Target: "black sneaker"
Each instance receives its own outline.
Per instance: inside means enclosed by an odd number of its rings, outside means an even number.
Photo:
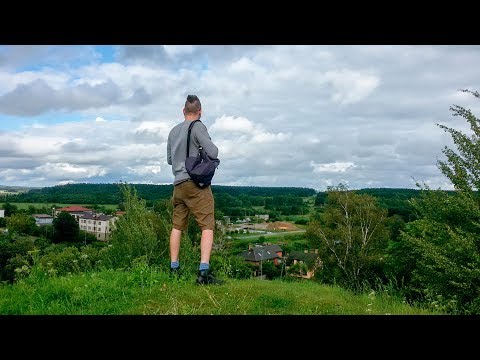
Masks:
[[[174,277],[178,277],[180,274],[180,267],[176,267],[178,268],[170,268],[170,275]]]
[[[202,284],[209,285],[207,284],[220,285],[224,283],[224,281],[223,280],[217,279],[210,273],[209,269],[205,269],[207,270],[200,270],[198,274],[197,280],[197,284]]]

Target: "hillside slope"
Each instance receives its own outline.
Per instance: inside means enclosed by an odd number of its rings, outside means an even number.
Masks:
[[[210,314],[215,315],[308,314],[324,315],[331,314],[343,315],[384,314],[433,314],[429,311],[411,307],[396,298],[383,294],[374,294],[354,295],[339,287],[321,285],[310,281],[299,281],[237,280],[229,279],[226,284],[219,286],[197,286],[192,278],[172,280],[167,273],[148,268],[129,271],[117,271],[109,270],[87,274],[81,274],[55,278],[48,278],[42,275],[32,276],[13,285],[0,284],[0,314],[35,314],[48,315],[52,314],[77,315],[97,314],[164,315],[169,314],[206,315]]]

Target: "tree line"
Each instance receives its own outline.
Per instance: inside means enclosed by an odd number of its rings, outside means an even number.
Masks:
[[[29,190],[29,191],[15,195],[8,195],[5,202],[46,203],[98,204],[119,204],[122,200],[119,184],[103,183],[105,184],[80,183],[78,184],[68,184]],[[271,187],[237,186],[212,185],[212,191],[217,194],[226,194],[235,197],[245,196],[253,198],[258,197],[272,197],[281,196],[304,197],[312,196],[316,194],[316,190],[311,188],[291,187]],[[171,197],[173,190],[173,185],[134,184],[139,196],[148,202]]]

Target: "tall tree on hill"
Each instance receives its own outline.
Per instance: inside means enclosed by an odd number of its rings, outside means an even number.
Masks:
[[[344,183],[337,186],[329,187],[324,212],[314,217],[307,228],[307,236],[312,247],[319,247],[319,253],[323,263],[322,280],[329,282],[340,282],[355,289],[359,288],[364,281],[372,280],[372,272],[381,267],[382,258],[387,244],[388,234],[385,224],[387,211],[378,207],[374,197],[367,195],[360,195],[348,190]]]
[[[480,314],[480,203],[478,192],[480,185],[480,121],[471,111],[455,104],[450,109],[454,116],[461,116],[469,123],[472,134],[468,135],[458,130],[440,124],[436,124],[451,135],[456,149],[445,147],[442,152],[446,155],[446,160],[439,160],[437,164],[442,173],[451,181],[455,189],[453,193],[437,190],[431,190],[424,184],[421,197],[411,201],[419,215],[419,219],[408,224],[398,243],[391,250],[388,261],[393,275],[402,285],[411,299],[424,300],[428,303],[434,303],[443,310],[451,313]],[[461,89],[479,99],[480,93]]]
[[[455,117],[460,116],[466,119],[469,124],[473,134],[469,136],[460,131],[441,124],[436,124],[441,128],[452,136],[453,141],[457,147],[457,151],[446,146],[442,151],[447,157],[447,161],[439,160],[437,163],[440,170],[452,183],[456,189],[470,193],[480,189],[480,121],[470,110],[454,104],[450,109]],[[471,94],[477,98],[480,98],[480,93],[476,91],[464,90],[459,90]]]
[[[74,217],[67,212],[62,211],[53,219],[54,235],[54,242],[58,243],[61,242],[77,242],[79,234],[79,226],[77,222]]]

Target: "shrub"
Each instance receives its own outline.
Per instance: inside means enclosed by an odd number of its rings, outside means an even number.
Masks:
[[[102,257],[105,263],[115,268],[124,267],[130,267],[134,259],[144,256],[146,261],[149,265],[154,264],[159,264],[168,256],[169,242],[168,231],[170,223],[170,219],[166,219],[164,215],[160,215],[149,211],[146,207],[145,201],[138,197],[136,189],[126,184],[120,184],[121,192],[124,198],[124,202],[126,214],[119,218],[115,223],[115,228],[112,234],[109,246],[102,253]]]

